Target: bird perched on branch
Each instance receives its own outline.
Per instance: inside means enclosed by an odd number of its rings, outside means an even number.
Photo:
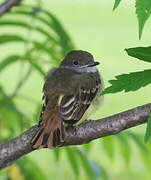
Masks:
[[[99,100],[99,95],[101,91],[103,86],[101,78],[99,73],[96,67],[99,63],[94,61],[93,57],[89,52],[79,50],[75,50],[68,53],[65,57],[60,64],[59,68],[54,68],[50,71],[46,77],[46,80],[43,89],[44,94],[43,98],[44,102],[41,113],[40,118],[40,123],[41,128],[35,136],[32,141],[32,146],[34,149],[45,148],[54,148],[63,145],[65,137],[64,138],[65,132],[65,126],[69,126],[76,125],[82,122],[87,119],[90,114],[95,111],[98,106]]]

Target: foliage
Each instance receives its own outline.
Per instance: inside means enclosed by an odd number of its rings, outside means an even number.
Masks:
[[[24,157],[23,160],[19,160],[18,159],[17,164],[20,170],[21,174],[23,174],[25,179],[35,179],[37,180],[46,179],[46,178],[45,174],[41,171],[40,167],[38,167],[36,163],[35,163],[29,159]],[[34,172],[33,170],[34,168]]]
[[[151,82],[151,69],[147,69],[149,70],[146,70],[138,72],[133,72],[128,74],[124,74],[117,76],[116,75],[116,80],[109,80],[109,84],[110,82],[112,86],[109,87],[104,90],[103,94],[114,93],[119,92],[125,90],[125,92],[134,91],[135,91],[141,88],[142,87],[149,85]]]
[[[21,69],[18,80],[11,92],[7,92],[5,85],[0,85],[0,139],[1,143],[13,137],[17,135],[37,121],[41,107],[40,102],[35,102],[30,98],[22,97],[20,92],[29,80],[30,76],[36,72],[43,78],[47,71],[47,67],[57,66],[64,55],[69,51],[75,48],[72,40],[58,19],[53,14],[38,6],[28,6],[23,5],[16,8],[5,16],[0,19],[0,27],[5,30],[0,36],[0,43],[3,47],[6,43],[8,47],[12,47],[14,43],[19,48],[18,50],[8,54],[0,61],[0,73],[4,73],[6,69],[13,68],[16,63],[20,65]],[[62,157],[61,154],[63,150],[66,154],[65,158],[71,166],[74,176],[76,179],[80,177],[83,171],[87,179],[95,180],[100,178],[107,180],[110,176],[110,170],[105,169],[104,164],[97,161],[92,160],[89,155],[93,150],[93,145],[87,144],[81,147],[67,147],[63,149],[56,149],[53,151],[53,155],[56,161],[55,168]],[[124,161],[126,165],[130,162],[132,153],[131,140],[134,146],[138,146],[138,150],[146,164],[147,167],[150,162],[148,147],[144,145],[142,136],[128,131],[116,136],[103,138],[99,143],[104,150],[103,153],[105,153],[107,158],[113,162],[115,160],[116,152],[115,146],[116,142],[120,152],[120,156]],[[111,86],[105,89],[104,94],[119,92],[125,90],[124,92],[135,91],[151,83],[151,69],[143,70],[139,72],[133,72],[129,74],[124,74],[116,76],[116,80],[110,80]],[[17,173],[22,175],[22,179],[48,179],[40,166],[36,164],[33,158],[25,157],[17,161],[13,168],[19,172]],[[146,22],[150,15],[150,11],[151,5],[149,1],[143,0],[136,0],[136,11],[139,23],[139,37],[141,37],[142,31]],[[151,62],[151,47],[137,47],[135,48],[129,48],[124,50],[131,56],[147,62]],[[35,114],[29,116],[23,111],[20,108],[16,101],[19,97],[23,100],[31,101],[35,106]],[[7,170],[4,172],[0,173],[0,179],[12,179],[12,171]],[[148,140],[150,136],[151,128],[149,118],[145,139]],[[115,0],[114,10],[117,8],[121,1],[122,0]],[[11,29],[12,27],[16,30],[12,33],[5,31],[7,29]]]
[[[129,56],[131,56],[139,59],[140,60],[147,61],[145,62],[150,62],[151,64],[151,46],[147,47],[141,47],[131,48],[125,49]]]
[[[138,20],[139,28],[139,38],[141,38],[142,32],[145,24],[147,20],[150,16],[151,12],[151,1],[149,0],[136,0],[136,12]]]
[[[145,142],[147,142],[151,137],[151,114],[150,112],[148,120],[147,125],[145,136]]]
[[[26,6],[25,5],[16,8],[0,20],[0,24],[1,28],[10,28],[16,27],[21,28],[21,32],[23,31],[27,32],[27,37],[22,33],[15,34],[7,33],[0,35],[0,41],[1,45],[7,44],[12,47],[12,43],[19,44],[24,44],[24,49],[16,53],[10,54],[6,57],[0,62],[0,73],[9,67],[17,63],[22,63],[22,67],[23,66],[27,65],[27,69],[25,73],[19,80],[14,90],[11,94],[7,93],[1,85],[0,92],[0,104],[2,108],[0,110],[1,118],[0,123],[2,131],[0,132],[1,142],[5,141],[10,138],[12,133],[15,136],[26,128],[28,128],[33,123],[32,117],[28,118],[23,112],[18,109],[17,104],[14,103],[20,93],[20,89],[25,85],[26,80],[28,80],[32,72],[35,71],[42,77],[46,74],[46,70],[44,64],[45,62],[51,66],[58,65],[62,57],[69,51],[74,48],[74,46],[69,36],[55,16],[49,12],[43,9],[38,7]],[[98,179],[101,175],[104,179],[108,179],[105,170],[98,163],[94,162],[88,158],[87,153],[83,149],[71,148],[68,147],[64,149],[67,153],[67,157],[75,175],[75,176],[79,176],[80,172],[79,160],[86,174],[89,179]],[[15,168],[19,169],[21,175],[26,179],[47,179],[43,172],[33,160],[26,157],[22,159],[17,161]],[[36,110],[37,109],[33,119],[37,119],[41,108],[38,103]],[[57,161],[60,157],[60,150],[56,149],[54,152]],[[8,171],[8,176],[12,178],[10,171]],[[29,37],[33,32],[35,36]],[[21,17],[16,19],[19,15]]]
[[[116,76],[116,80],[109,80],[109,82],[111,85],[111,86],[106,88],[103,92],[102,94],[115,93],[125,90],[125,92],[134,91],[135,91],[150,84],[151,84],[151,69],[148,69],[143,71],[137,72],[133,72],[128,74],[124,74]],[[140,47],[125,49],[128,54],[129,55],[143,61],[151,63],[151,48],[150,46],[148,47]],[[146,132],[145,137],[145,142],[147,142],[151,135],[150,132],[151,132],[150,117],[148,120]]]
[[[150,16],[151,12],[151,1],[149,0],[135,0],[136,4],[135,2],[136,14],[138,19],[139,35],[139,39],[141,39],[142,34],[144,26],[146,22]],[[115,0],[114,6],[113,9],[114,10],[118,7],[121,1],[122,0]]]
[[[67,153],[67,157],[68,157],[70,163],[71,163],[73,170],[75,174],[75,175],[79,176],[80,168],[81,167],[80,163],[81,163],[86,173],[87,177],[87,179],[94,180],[95,180],[99,179],[101,175],[104,180],[108,179],[108,177],[104,169],[97,163],[91,160],[90,159],[87,153],[87,152],[82,149],[78,148],[74,148],[68,147],[66,149]]]
[[[103,93],[103,94],[114,93],[119,92],[125,90],[125,92],[134,91],[135,91],[141,88],[142,87],[146,86],[150,84],[151,84],[151,69],[148,69],[143,71],[137,72],[133,72],[128,74],[124,74],[116,76],[116,80],[109,80],[109,83],[111,83],[111,86],[105,89]],[[151,63],[151,48],[150,46],[148,47],[140,47],[125,49],[128,54],[129,55],[133,57],[137,58],[140,60],[145,61]]]
[[[115,0],[115,1],[113,9],[114,10],[118,7],[121,1],[122,0]]]

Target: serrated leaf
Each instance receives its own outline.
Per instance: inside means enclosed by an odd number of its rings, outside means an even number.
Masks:
[[[3,70],[9,65],[19,60],[21,57],[17,55],[13,55],[11,56],[10,56],[6,58],[3,60],[2,61],[1,63],[0,61],[0,72]]]
[[[113,10],[115,10],[119,5],[121,1],[122,0],[115,0]]]
[[[2,34],[4,35],[0,35],[0,44],[4,43],[3,44],[5,43],[14,42],[25,42],[25,39],[18,35],[6,34]]]
[[[151,64],[151,46],[147,47],[138,47],[125,49],[125,50],[129,56],[131,56],[147,62],[150,62]]]
[[[134,91],[135,91],[150,84],[151,82],[151,69],[147,69],[149,70],[146,70],[138,72],[133,72],[128,74],[124,74],[117,76],[116,75],[116,80],[109,80],[109,81],[111,85],[111,86],[106,88],[103,92],[102,94],[116,93],[124,90],[125,92]]]
[[[141,38],[143,29],[146,22],[150,16],[151,12],[151,1],[149,0],[136,0],[136,12],[138,20],[139,30],[139,39]]]
[[[66,147],[65,150],[67,154],[67,157],[69,161],[75,175],[76,176],[80,175],[79,174],[79,164],[77,156],[76,158],[76,153],[74,149],[70,147]]]
[[[151,113],[150,111],[149,116],[147,123],[147,126],[144,139],[146,143],[147,142],[150,140],[151,136]]]

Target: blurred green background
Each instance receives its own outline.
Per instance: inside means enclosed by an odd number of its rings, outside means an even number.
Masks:
[[[137,71],[148,68],[148,64],[143,62],[138,61],[126,54],[125,48],[141,46],[149,46],[151,43],[150,35],[151,29],[151,23],[147,21],[141,41],[138,38],[138,26],[134,8],[135,2],[123,1],[116,11],[112,11],[114,1],[98,0],[62,0],[48,1],[50,0],[36,1],[27,0],[24,3],[45,9],[54,15],[59,20],[69,36],[64,42],[60,40],[63,44],[51,45],[51,51],[54,51],[54,55],[50,54],[51,58],[44,54],[40,54],[41,50],[37,48],[34,55],[28,56],[32,44],[31,40],[35,39],[42,42],[44,38],[33,30],[35,25],[40,26],[35,20],[35,16],[41,11],[38,10],[32,14],[30,18],[19,14],[7,14],[1,18],[0,24],[0,36],[6,34],[14,34],[26,37],[27,41],[23,43],[16,41],[12,43],[3,43],[0,37],[0,50],[1,54],[0,63],[10,54],[23,54],[25,51],[26,57],[2,70],[0,68],[0,86],[5,94],[1,90],[0,99],[0,132],[1,143],[16,136],[24,130],[38,122],[39,113],[41,106],[42,88],[44,80],[42,74],[45,73],[52,67],[59,63],[66,51],[74,48],[88,51],[92,53],[97,61],[100,61],[99,69],[104,79],[105,87],[109,86],[108,80],[112,79],[119,74]],[[74,179],[78,179],[82,180],[89,179],[130,180],[134,178],[140,179],[150,180],[151,176],[151,160],[150,143],[145,144],[143,138],[146,124],[139,127],[137,127],[117,135],[96,140],[86,145],[80,146],[56,149],[57,150],[42,150],[33,152],[17,161],[14,165],[0,172],[0,180],[10,179],[14,180],[31,179]],[[101,118],[107,116],[150,102],[151,85],[134,92],[105,95],[103,104],[95,115],[90,118],[94,119]],[[27,30],[18,26],[8,25],[1,23],[4,19],[10,20],[13,15],[14,21],[21,21],[32,25]],[[56,39],[62,39],[64,31],[59,31]],[[20,86],[18,86],[25,74],[25,78]],[[43,71],[36,67],[36,61]],[[26,59],[31,59],[30,63],[26,64]],[[65,46],[66,43],[66,50],[59,50]],[[49,31],[47,27],[43,26],[43,29]],[[52,31],[52,36],[56,36]],[[5,104],[10,106],[5,108]],[[68,44],[71,39],[72,42]]]

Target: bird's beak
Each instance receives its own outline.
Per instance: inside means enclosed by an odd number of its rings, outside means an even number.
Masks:
[[[87,65],[87,67],[91,67],[101,64],[98,62],[91,62],[91,63]]]
[[[89,64],[84,65],[78,68],[82,68],[91,67],[101,64],[98,62],[89,62]]]

